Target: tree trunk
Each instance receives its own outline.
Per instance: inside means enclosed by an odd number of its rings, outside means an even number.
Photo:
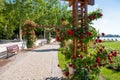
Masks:
[[[44,27],[44,40],[46,37],[46,32]]]
[[[22,30],[21,19],[20,20],[19,31],[19,40],[22,41]]]

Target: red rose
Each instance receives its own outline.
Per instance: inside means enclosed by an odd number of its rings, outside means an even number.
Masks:
[[[59,32],[61,30],[57,29],[56,28],[56,32]]]
[[[82,44],[82,41],[77,42],[80,44]]]
[[[105,36],[105,33],[102,33],[102,36]]]
[[[110,63],[113,63],[113,60],[110,60]]]
[[[92,32],[88,32],[87,35],[90,36],[92,35]]]
[[[76,66],[74,64],[73,69],[76,69]]]
[[[57,35],[56,40],[57,41],[58,41],[59,43],[60,39]]]
[[[59,67],[60,67],[59,63],[58,66]]]
[[[94,45],[96,45],[96,42],[94,42]]]
[[[95,63],[94,68],[97,68],[97,64],[96,65]]]
[[[90,66],[86,65],[86,68],[89,69],[89,67]]]
[[[101,53],[99,49],[98,54],[100,54]]]
[[[69,74],[69,71],[66,71],[65,73],[65,77],[66,75],[68,78]]]
[[[115,51],[111,54],[115,57],[116,57],[118,53]]]
[[[60,20],[64,21],[66,19],[63,18]]]
[[[76,57],[72,56],[72,60],[75,60],[75,58]]]
[[[100,63],[101,59],[102,58],[98,57],[96,58],[96,62]]]
[[[82,34],[81,39],[84,39],[86,37],[83,35]]]
[[[100,17],[104,15],[102,14],[101,12],[99,15]]]
[[[73,36],[74,35],[74,31],[72,30],[68,30],[68,34],[69,36]]]
[[[103,48],[102,48],[98,50],[101,52],[103,52]]]
[[[72,63],[69,63],[69,67],[72,67]]]
[[[96,39],[95,42],[98,43],[99,39]]]
[[[85,57],[81,54],[77,56],[80,58],[82,58]]]
[[[98,65],[99,67],[102,66],[101,62],[99,62]]]
[[[98,42],[101,43],[102,41],[103,40],[99,39]]]

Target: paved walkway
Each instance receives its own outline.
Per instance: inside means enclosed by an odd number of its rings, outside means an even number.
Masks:
[[[46,45],[36,49],[28,52],[26,53],[22,53],[17,55],[16,58],[14,56],[14,60],[10,63],[2,68],[2,69],[0,68],[1,72],[0,70],[0,80],[59,80],[54,77],[61,78],[63,76],[61,70],[57,67],[58,61],[58,56],[57,51],[59,47],[60,46],[56,44],[52,44],[50,45]],[[50,78],[53,77],[53,79],[47,79],[45,78]],[[58,79],[60,80],[62,79]]]

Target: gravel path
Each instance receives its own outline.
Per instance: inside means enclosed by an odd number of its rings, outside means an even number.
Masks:
[[[58,56],[57,51],[59,47],[59,45],[55,44],[51,44],[53,45],[46,45],[31,51],[27,52],[23,58],[21,53],[20,55],[22,56],[16,56],[16,60],[9,64],[9,68],[7,65],[7,68],[3,71],[5,72],[0,73],[0,80],[62,80],[60,79],[55,79],[57,76],[57,78],[61,78],[63,76],[61,70],[57,67],[58,61]],[[54,79],[45,79],[47,78],[51,78],[51,77]],[[22,58],[19,58],[20,57]]]

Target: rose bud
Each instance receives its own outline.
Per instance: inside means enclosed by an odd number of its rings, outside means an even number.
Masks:
[[[99,15],[100,17],[104,15],[102,14],[101,12]]]
[[[104,32],[103,34],[102,32],[102,36],[105,36]]]
[[[69,74],[69,71],[66,71],[65,73],[65,77],[66,75],[68,78]]]
[[[73,69],[76,69],[76,66],[74,64]]]
[[[87,64],[86,66],[87,70],[89,68]]]
[[[98,50],[101,52],[103,52],[103,48],[102,48]]]
[[[56,28],[56,32],[59,32],[61,30],[57,29]]]
[[[57,66],[60,67],[59,63]]]
[[[60,20],[64,21],[66,19],[63,18]]]
[[[113,62],[113,60],[110,60],[111,65]]]
[[[96,65],[95,63],[94,68],[97,68],[97,64]]]
[[[69,63],[69,67],[72,67],[72,63]]]

